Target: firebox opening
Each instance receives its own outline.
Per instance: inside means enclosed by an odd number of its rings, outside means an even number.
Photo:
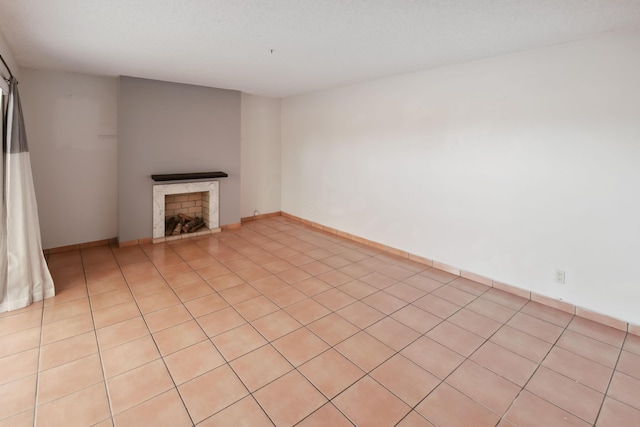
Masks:
[[[165,235],[166,237],[192,233],[209,229],[208,219],[209,217],[209,192],[195,192],[188,193],[165,195]]]

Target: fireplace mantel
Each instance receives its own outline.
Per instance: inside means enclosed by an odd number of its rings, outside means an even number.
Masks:
[[[151,175],[152,179],[157,182],[162,181],[172,181],[195,180],[200,179],[223,178],[228,177],[228,173],[217,171],[219,172],[206,172],[188,173],[166,174],[155,174]]]

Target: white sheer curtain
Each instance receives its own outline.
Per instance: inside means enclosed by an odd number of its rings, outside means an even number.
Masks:
[[[42,248],[37,207],[25,130],[16,79],[12,77],[9,83],[9,93],[6,102],[6,113],[4,113],[2,165],[0,169],[2,180],[2,204],[0,212],[0,312],[21,308],[55,294],[54,284],[44,258]]]

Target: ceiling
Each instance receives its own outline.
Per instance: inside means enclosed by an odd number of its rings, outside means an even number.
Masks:
[[[604,32],[640,30],[640,0],[259,0],[0,0],[0,29],[19,66],[113,76],[124,75],[239,90],[265,96],[284,97],[373,79],[585,38]]]

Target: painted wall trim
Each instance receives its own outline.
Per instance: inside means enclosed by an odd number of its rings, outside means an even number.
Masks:
[[[253,221],[261,219],[269,218],[279,216],[281,216],[281,211],[276,211],[278,212],[273,212],[269,213],[254,215],[255,216],[243,217],[241,219],[241,223],[244,223]]]

